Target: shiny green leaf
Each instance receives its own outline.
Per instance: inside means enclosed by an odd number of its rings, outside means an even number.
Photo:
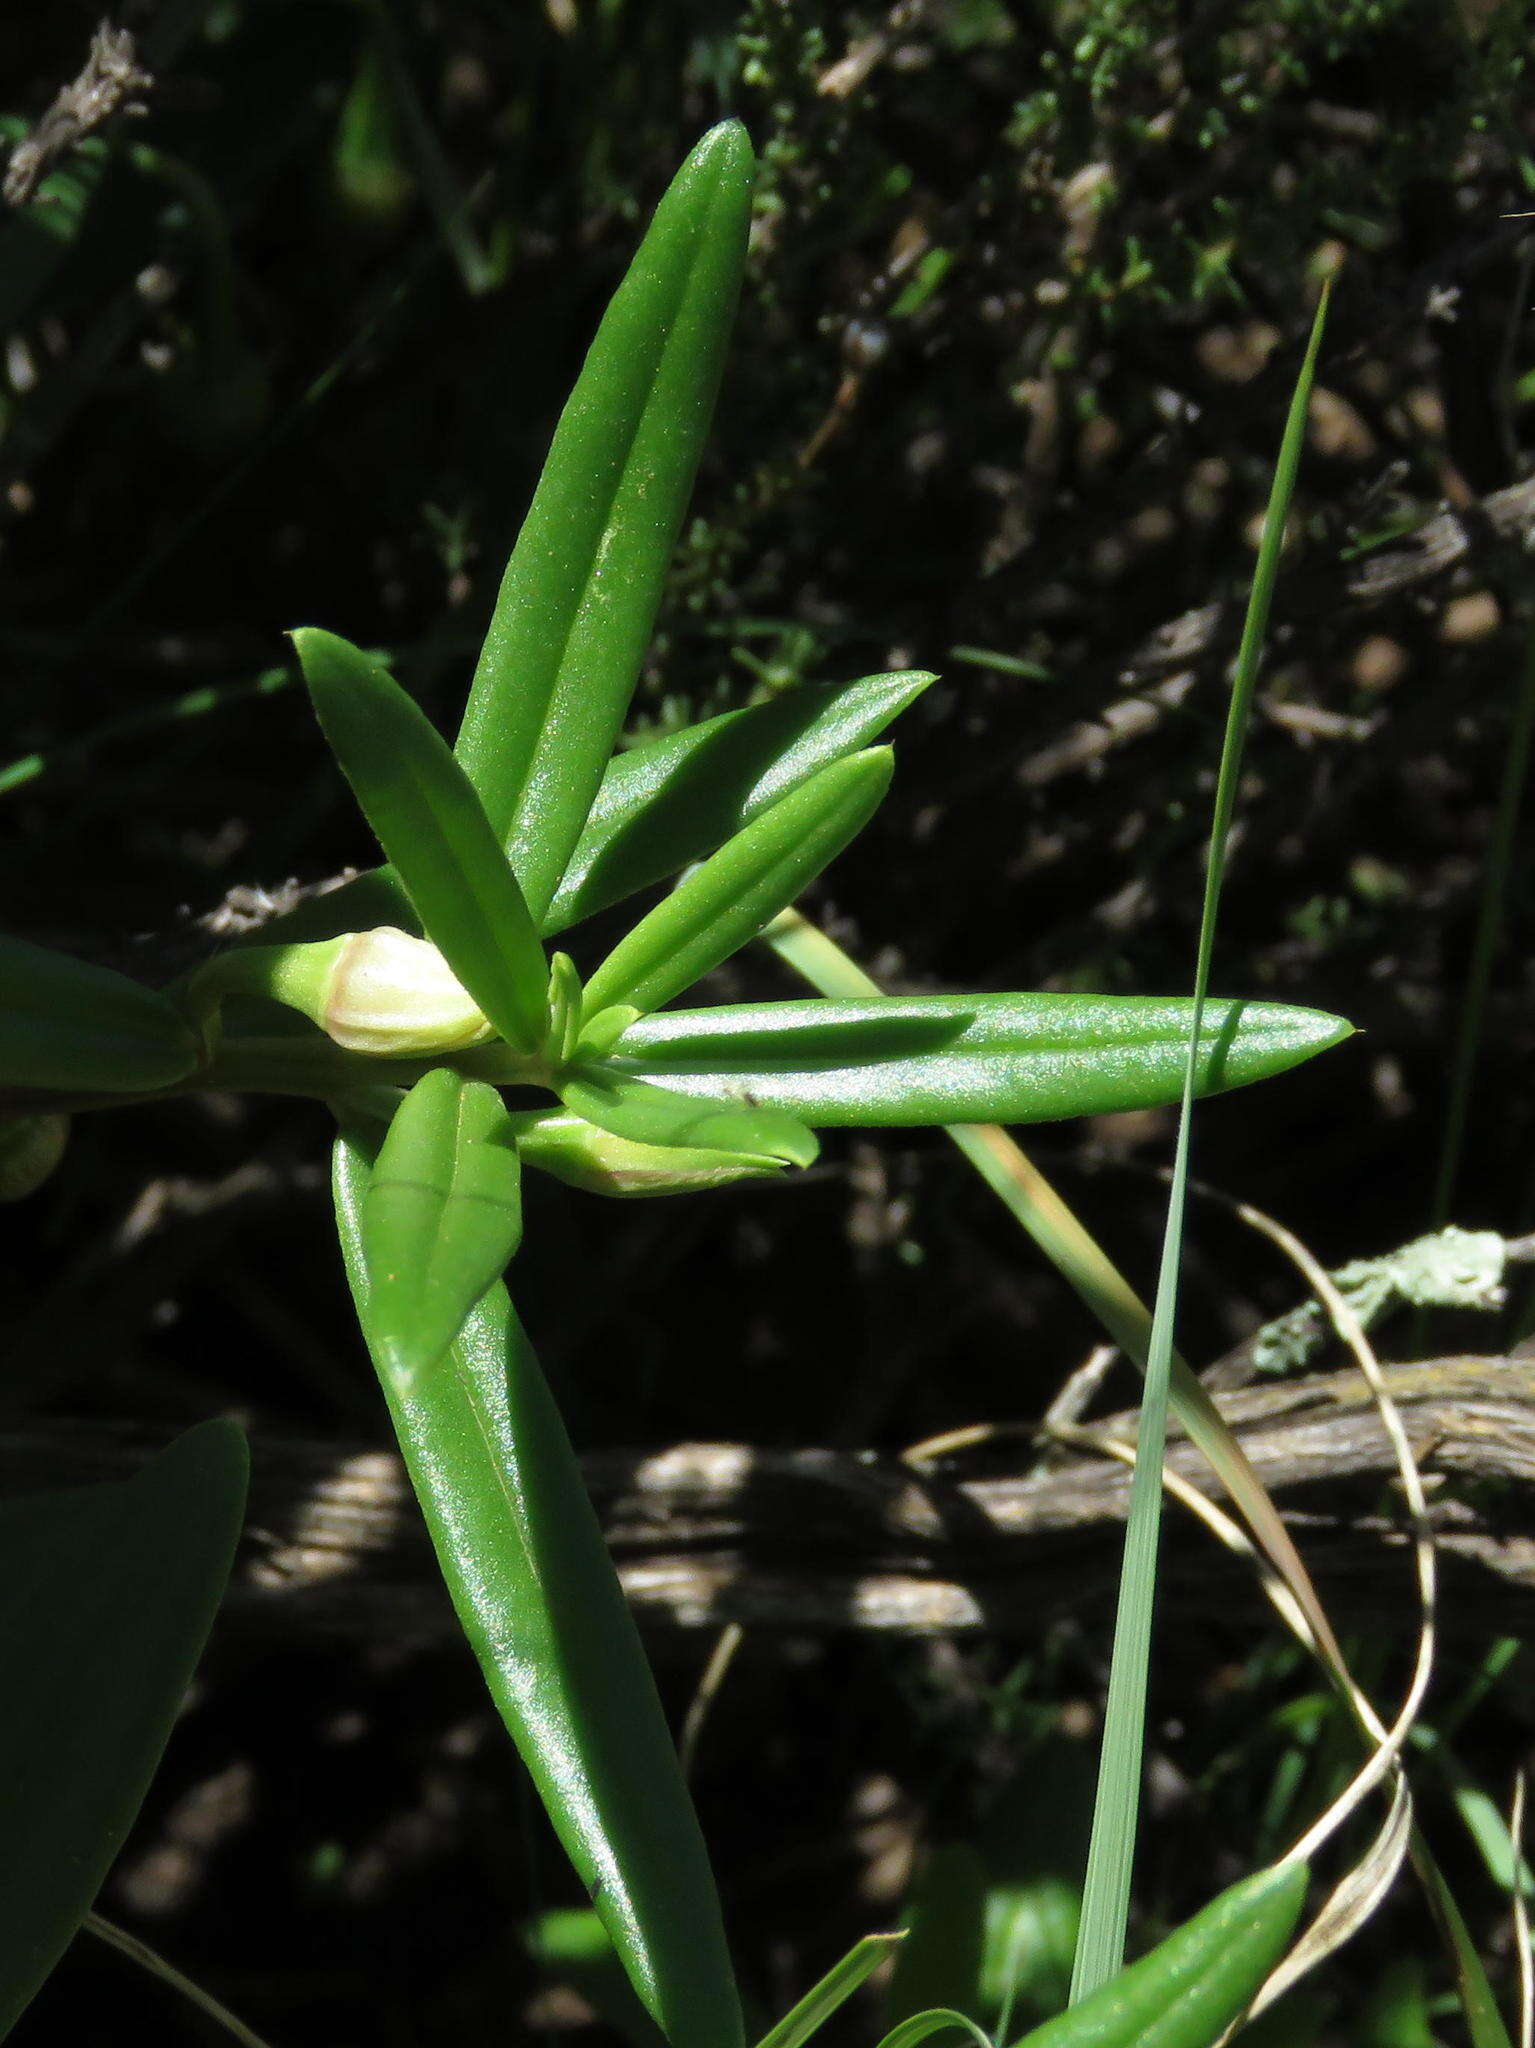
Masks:
[[[214,1421],[188,1431],[128,1480],[15,1499],[0,1505],[0,1816],[0,2037],[9,2031],[84,1921],[147,1791],[224,1590],[243,1511],[248,1460],[243,1435],[233,1422]]]
[[[1305,1899],[1308,1875],[1305,1865],[1289,1864],[1265,1870],[1229,1888],[1142,1959],[1120,1972],[1093,1994],[1028,2034],[1016,2048],[1212,2048],[1229,2026],[1241,2016],[1286,1950]]]
[[[794,1116],[736,1095],[727,1106],[649,1084],[603,1066],[583,1068],[561,1080],[559,1093],[568,1108],[599,1129],[641,1145],[737,1154],[762,1167],[812,1164],[820,1149],[812,1132]]]
[[[675,2048],[739,2048],[742,2022],[707,1857],[655,1687],[557,1409],[503,1286],[488,1291],[437,1368],[406,1381],[392,1375],[374,1350],[399,1441],[462,1626],[556,1830],[643,2003]],[[361,1222],[370,1164],[357,1139],[343,1135],[336,1149],[336,1205],[343,1252],[364,1332],[376,1347]]]
[[[520,1170],[508,1115],[497,1091],[439,1066],[421,1078],[398,1106],[375,1165],[362,1212],[364,1249],[371,1281],[370,1314],[374,1345],[387,1369],[411,1377],[435,1365],[487,1288],[505,1271],[521,1235]]]
[[[800,688],[743,711],[730,712],[620,754],[609,764],[587,822],[541,929],[548,936],[707,855],[818,770],[866,746],[934,680],[926,671],[873,676],[842,685]]]
[[[591,809],[637,678],[713,409],[745,258],[754,165],[742,124],[729,120],[706,134],[677,174],[605,316],[564,414],[503,581],[456,749],[518,874],[535,919],[542,921]]]
[[[644,1011],[660,1007],[748,942],[820,872],[867,822],[887,789],[893,764],[889,749],[879,747],[827,766],[766,810],[687,876],[623,938],[588,980],[585,1015],[594,1017],[607,1006],[628,1003]]]
[[[172,1086],[192,1072],[199,1056],[196,1038],[183,1015],[164,997],[115,972],[21,940],[0,936],[0,1086],[133,1093]]]
[[[1171,1103],[1180,1097],[1191,1006],[1186,1000],[1035,994],[901,997],[870,1003],[826,1001],[734,1006],[647,1016],[623,1033],[613,1055],[623,1071],[693,1096],[779,1107],[817,1126],[1033,1121]],[[1278,1004],[1213,1001],[1206,1006],[1198,1071],[1199,1093],[1208,1094],[1278,1074],[1351,1034],[1347,1022],[1323,1013]]]
[[[530,1051],[541,1042],[547,1018],[547,965],[521,892],[472,786],[431,723],[398,684],[343,638],[310,627],[292,635],[323,730],[371,825],[403,882],[430,938],[484,1014],[511,1045]]]
[[[905,1939],[901,1933],[868,1935],[854,1945],[792,2009],[763,2036],[757,2048],[801,2048],[889,1956]]]

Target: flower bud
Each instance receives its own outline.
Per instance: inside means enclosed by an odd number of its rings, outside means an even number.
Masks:
[[[382,927],[334,941],[335,955],[314,1008],[300,1003],[336,1043],[351,1051],[399,1057],[461,1050],[493,1036],[492,1028],[432,944],[393,927]]]
[[[60,1162],[68,1141],[70,1117],[52,1111],[0,1119],[0,1203],[22,1199],[43,1184]]]
[[[620,1198],[648,1197],[714,1188],[742,1179],[780,1173],[784,1164],[780,1159],[701,1147],[667,1147],[638,1143],[604,1132],[574,1114],[554,1111],[514,1120],[519,1155],[525,1163],[585,1191]]]

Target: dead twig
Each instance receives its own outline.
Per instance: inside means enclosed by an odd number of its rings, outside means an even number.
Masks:
[[[139,65],[133,33],[103,21],[94,33],[84,67],[75,79],[62,88],[33,129],[12,148],[0,193],[7,205],[18,209],[30,202],[40,181],[85,138],[97,132],[118,113],[143,113],[142,96],[152,88],[155,80]]]

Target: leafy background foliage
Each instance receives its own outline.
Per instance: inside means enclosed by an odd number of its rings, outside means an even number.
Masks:
[[[202,945],[185,913],[374,856],[284,669],[283,627],[319,621],[377,649],[448,729],[555,415],[642,217],[694,137],[724,110],[744,115],[764,160],[750,280],[715,433],[641,696],[643,730],[884,664],[943,675],[899,728],[895,794],[812,901],[846,943],[900,987],[1185,988],[1223,708],[1219,653],[1122,683],[1159,625],[1241,588],[1318,269],[1341,267],[1277,648],[1251,744],[1217,985],[1343,1011],[1368,1029],[1325,1063],[1200,1113],[1199,1171],[1286,1217],[1330,1263],[1401,1242],[1427,1222],[1453,1025],[1516,672],[1522,564],[1479,532],[1466,565],[1368,607],[1344,597],[1340,570],[1431,511],[1522,477],[1534,390],[1526,234],[1528,9],[1506,5],[1474,40],[1439,0],[1165,5],[934,0],[885,12],[772,0],[650,8],[625,0],[369,7],[304,0],[125,9],[160,80],[149,110],[64,166],[94,197],[71,240],[69,194],[1,222],[0,681],[10,776],[0,760],[0,924],[160,977]],[[833,1141],[806,1183],[619,1210],[540,1182],[529,1194],[522,1305],[581,1443],[900,1444],[960,1421],[1035,1417],[1094,1335],[936,1140]],[[372,1643],[361,1657],[227,1637],[108,1903],[290,2042],[330,2039],[399,2010],[419,2041],[502,2038],[506,1978],[535,1995],[510,1930],[557,1875],[464,1660]],[[325,1231],[322,1120],[298,1107],[227,1104],[84,1119],[63,1173],[8,1223],[0,1290],[13,1331],[12,1404],[81,1418],[247,1411],[261,1427],[352,1438],[380,1428]],[[1024,1644],[750,1644],[709,1726],[698,1789],[748,1982],[776,2010],[859,1929],[891,1920],[915,1842],[979,1829],[1035,1874],[1071,1829],[1035,1804],[1083,1781],[1103,1640],[1088,1628]],[[1216,1622],[1167,1675],[1157,1756],[1178,1828],[1154,1840],[1147,1900],[1174,1919],[1250,1853],[1260,1765],[1295,1671]],[[1530,1227],[1529,861],[1516,861],[1456,1220]],[[1133,1274],[1149,1275],[1168,1120],[1149,1115],[1042,1132],[1038,1150]],[[1210,1357],[1293,1290],[1215,1215],[1195,1231],[1185,1349]],[[82,60],[95,10],[63,4],[0,21],[5,110],[33,119]],[[37,2040],[122,1982],[117,1960],[79,1958],[15,2035]],[[767,961],[722,974],[711,998],[785,989]],[[663,1654],[667,1695],[681,1707],[701,1662],[692,1642]],[[1495,1761],[1522,1733],[1508,1713],[1480,1736]],[[414,82],[414,108],[379,87],[395,60]]]

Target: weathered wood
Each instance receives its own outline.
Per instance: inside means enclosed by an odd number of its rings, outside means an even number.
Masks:
[[[689,1630],[736,1621],[754,1629],[809,1634],[851,1629],[910,1633],[1027,1632],[1066,1613],[1093,1619],[1108,1614],[1128,1493],[1128,1471],[1115,1460],[1051,1450],[1043,1467],[1027,1442],[1010,1432],[989,1449],[991,1465],[1005,1452],[1011,1469],[968,1477],[963,1463],[916,1469],[889,1455],[692,1443],[649,1453],[600,1452],[583,1461],[626,1589],[643,1622]],[[223,1626],[265,1633],[432,1639],[453,1628],[398,1457],[385,1449],[256,1433],[251,1508]],[[1535,1625],[1535,1359],[1465,1357],[1387,1369],[1429,1483],[1445,1583],[1442,1623],[1451,1632]],[[1328,1373],[1220,1397],[1259,1474],[1281,1501],[1326,1599],[1339,1616],[1409,1626],[1413,1587],[1385,1438],[1357,1375]],[[167,1435],[140,1425],[44,1421],[14,1425],[0,1437],[0,1495],[123,1475]],[[1167,1516],[1163,1611],[1167,1622],[1259,1611],[1249,1575],[1173,1504]],[[1179,1472],[1217,1492],[1196,1452],[1174,1436],[1168,1459]]]

